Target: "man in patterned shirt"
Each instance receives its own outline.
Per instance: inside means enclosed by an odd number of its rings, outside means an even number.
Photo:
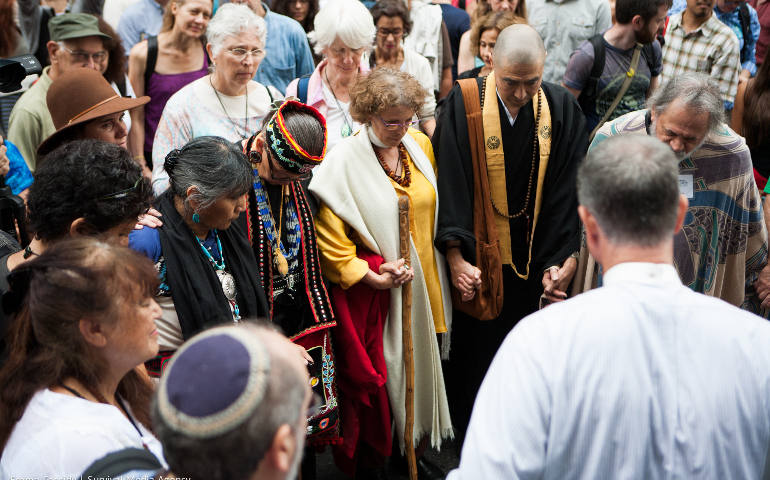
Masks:
[[[732,110],[734,99],[736,95],[739,76],[741,70],[739,46],[738,40],[732,30],[717,19],[713,11],[715,0],[687,0],[687,6],[685,10],[671,17],[666,30],[663,54],[663,66],[662,81],[672,79],[683,73],[703,73],[710,76],[718,84],[726,110]]]
[[[672,78],[656,90],[648,103],[650,109],[629,113],[603,125],[589,148],[589,155],[595,147],[610,136],[645,133],[656,136],[673,150],[679,162],[680,191],[688,198],[689,205],[683,228],[674,238],[674,263],[683,284],[698,292],[713,296],[760,315],[767,316],[767,309],[762,309],[755,287],[759,274],[767,264],[767,231],[762,216],[759,193],[754,180],[750,154],[744,140],[723,123],[719,92],[714,82],[702,74],[685,73]]]

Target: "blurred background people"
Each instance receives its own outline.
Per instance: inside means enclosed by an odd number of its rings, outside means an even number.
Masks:
[[[511,11],[518,17],[523,18],[527,23],[527,9],[526,0],[478,0],[471,16],[471,24],[475,24],[478,22],[490,12]],[[467,31],[461,38],[459,49],[457,65],[457,71],[461,73],[482,66],[484,62],[481,58],[477,56],[471,45],[471,31]]]
[[[210,60],[204,44],[205,35],[212,9],[211,0],[172,0],[165,11],[159,33],[140,41],[130,50],[129,63],[130,80],[134,91],[140,95],[147,95],[151,98],[148,104],[134,110],[131,116],[135,126],[130,145],[132,153],[137,156],[143,156],[149,169],[153,170],[152,153],[155,134],[165,106],[171,96],[190,83],[205,76],[209,73]]]
[[[208,26],[206,47],[213,64],[213,72],[190,83],[171,96],[163,110],[157,129],[153,145],[153,188],[158,195],[168,187],[168,174],[164,169],[164,159],[171,150],[181,148],[191,140],[200,136],[218,136],[232,142],[248,138],[259,128],[273,101],[283,97],[275,88],[260,84],[252,79],[265,53],[265,41],[266,29],[264,20],[244,5],[226,4],[220,7]]]
[[[493,65],[493,53],[497,38],[500,32],[506,27],[516,23],[526,23],[526,20],[520,17],[508,10],[502,10],[497,12],[491,11],[484,16],[478,18],[473,22],[470,32],[470,47],[475,56],[482,60],[483,64],[469,70],[464,71],[459,74],[458,78],[473,78],[486,76],[492,71]]]
[[[298,78],[289,84],[286,93],[315,108],[326,118],[328,135],[327,142],[327,150],[331,151],[338,142],[356,132],[361,125],[350,116],[350,89],[360,74],[368,71],[368,66],[361,61],[364,51],[370,48],[375,35],[375,27],[370,13],[358,0],[342,0],[335,2],[331,2],[319,12],[315,19],[315,29],[310,35],[316,53],[322,54],[324,58],[309,78]]]

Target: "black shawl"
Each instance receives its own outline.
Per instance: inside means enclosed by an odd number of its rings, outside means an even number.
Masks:
[[[162,251],[167,270],[166,280],[169,286],[183,336],[185,340],[213,325],[233,322],[232,313],[217,276],[209,261],[203,253],[195,236],[174,207],[173,194],[168,190],[158,198],[155,205],[162,215],[163,225],[158,229]],[[259,281],[259,274],[255,258],[243,227],[243,222],[234,221],[228,229],[218,231],[226,264],[226,269],[233,275],[236,285],[236,299],[242,318],[267,317],[267,300]]]

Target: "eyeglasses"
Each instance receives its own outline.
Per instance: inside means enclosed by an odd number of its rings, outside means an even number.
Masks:
[[[264,57],[265,53],[263,49],[257,49],[249,50],[242,48],[227,49],[228,52],[240,61],[244,60],[249,53],[253,58],[258,59]]]
[[[378,28],[377,30],[377,34],[382,37],[386,39],[389,35],[393,35],[395,37],[399,37],[403,35],[405,31],[401,28],[388,29],[386,28]]]
[[[131,192],[136,191],[141,184],[144,177],[140,175],[140,176],[132,187],[116,192],[97,198],[100,200],[119,199],[128,196]]]
[[[338,58],[343,58],[349,55],[353,57],[357,57],[362,55],[364,49],[363,47],[355,49],[353,49],[346,47],[340,48],[330,48],[331,56]]]
[[[407,129],[411,127],[415,127],[419,122],[418,120],[412,120],[404,122],[385,122],[380,116],[376,117],[382,122],[386,129],[391,131],[395,131],[401,129]]]
[[[103,63],[107,58],[108,52],[104,51],[100,51],[93,53],[86,52],[82,51],[74,51],[68,48],[64,45],[60,44],[61,48],[72,56],[75,61],[79,63],[86,64],[90,63],[90,60],[93,59],[93,62],[99,64]]]

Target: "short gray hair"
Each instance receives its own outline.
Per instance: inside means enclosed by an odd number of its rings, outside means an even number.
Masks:
[[[647,135],[632,134],[611,137],[592,149],[578,169],[577,180],[578,200],[596,219],[604,233],[613,244],[622,245],[654,246],[671,237],[677,221],[679,192],[678,181],[678,163],[674,154],[668,146],[655,138]]]
[[[334,0],[328,2],[317,14],[314,21],[314,31],[307,34],[314,46],[315,53],[319,55],[334,42],[338,36],[346,46],[352,49],[371,48],[376,30],[372,16],[368,9],[359,0]]]
[[[222,48],[224,41],[227,37],[236,36],[245,31],[255,33],[264,47],[266,41],[267,29],[265,20],[256,14],[247,6],[243,4],[226,3],[218,8],[215,14],[208,24],[206,35],[207,41],[212,47],[212,55],[216,56]]]
[[[647,106],[659,116],[674,100],[678,100],[699,113],[709,113],[708,133],[715,132],[724,121],[724,105],[719,87],[709,76],[699,73],[682,73],[674,76],[656,89],[647,102]]]
[[[289,362],[289,357],[277,353],[268,335],[272,328],[265,322],[259,320],[256,324],[247,323],[225,327],[251,329],[270,353],[270,371],[264,396],[259,405],[243,424],[219,436],[205,439],[195,438],[177,431],[165,422],[160,412],[156,393],[152,409],[153,424],[157,437],[163,445],[164,455],[171,469],[177,476],[196,479],[219,480],[246,479],[251,477],[269,450],[277,430],[286,423],[295,430],[306,413],[303,408],[308,387],[306,382]],[[304,439],[305,432],[297,432],[297,436]],[[305,446],[300,443],[297,448],[301,449]]]
[[[191,200],[195,200],[199,205],[198,209],[205,209],[219,199],[227,197],[233,198],[247,193],[253,182],[253,173],[250,165],[244,154],[232,143],[220,137],[205,136],[194,139],[180,149],[174,149],[166,156],[164,167],[169,175],[170,189],[174,195],[184,200],[187,209]],[[194,185],[198,191],[188,197],[187,190]]]

